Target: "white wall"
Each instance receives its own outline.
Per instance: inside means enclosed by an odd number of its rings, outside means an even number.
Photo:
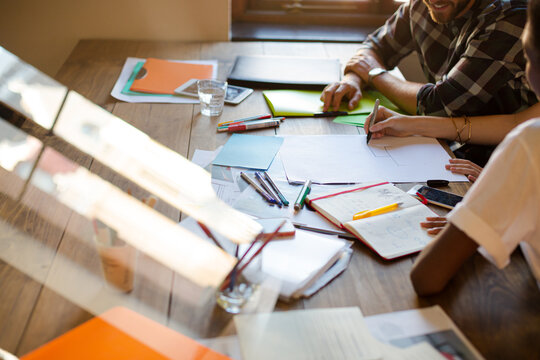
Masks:
[[[196,41],[215,40],[225,41],[229,39],[230,17],[230,0],[0,0],[0,45],[29,63],[52,76],[57,72],[79,39],[90,38],[117,39],[139,39]]]

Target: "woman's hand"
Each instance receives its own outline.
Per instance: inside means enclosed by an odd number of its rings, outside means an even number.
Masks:
[[[450,159],[449,164],[445,165],[445,168],[455,174],[462,174],[466,176],[470,182],[475,182],[479,176],[483,168],[472,162],[468,160],[462,159]]]
[[[420,223],[421,227],[426,228],[428,234],[435,235],[439,233],[444,227],[447,223],[447,221],[446,217],[427,217],[425,222]]]
[[[400,114],[388,109],[383,106],[379,106],[375,120],[375,124],[371,125],[373,113],[370,114],[366,119],[364,126],[365,132],[372,131],[372,139],[380,138],[384,136],[397,136],[401,137],[410,136],[416,134],[412,117]]]

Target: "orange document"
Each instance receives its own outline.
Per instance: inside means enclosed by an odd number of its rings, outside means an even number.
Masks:
[[[170,329],[133,311],[123,307],[116,307],[88,321],[55,339],[21,358],[21,360],[48,359],[60,360],[65,359],[90,360],[103,359],[137,359],[154,360],[159,359],[222,360],[230,358],[206,347],[192,339]]]
[[[202,64],[180,63],[152,58],[148,58],[130,88],[130,90],[134,91],[159,94],[174,94],[174,90],[191,79],[208,79],[212,78],[213,72],[213,65]]]

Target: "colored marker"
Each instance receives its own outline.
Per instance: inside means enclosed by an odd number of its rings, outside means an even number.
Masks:
[[[232,123],[243,122],[257,120],[268,119],[272,117],[272,115],[268,114],[265,114],[261,115],[257,115],[250,117],[234,120],[227,121],[216,124],[219,126],[217,127]]]
[[[379,105],[380,103],[379,99],[376,99],[372,113],[369,129],[371,126],[375,124]],[[368,129],[368,135],[367,133],[366,143],[369,144],[369,142],[372,136],[372,132]]]
[[[264,190],[266,191],[279,207],[280,207],[283,205],[279,198],[273,194],[272,190],[270,189],[266,183],[265,183],[263,178],[259,172],[255,172],[255,176],[258,181],[261,185]]]
[[[242,178],[252,186],[266,201],[272,204],[275,204],[276,202],[274,199],[261,188],[251,179],[243,172],[240,173],[240,174]]]
[[[392,204],[388,205],[378,208],[371,210],[367,210],[356,213],[353,217],[353,220],[357,220],[386,213],[390,212],[398,208],[403,203],[399,202]]]
[[[267,120],[262,120],[236,124],[230,125],[225,128],[218,128],[218,132],[225,132],[223,131],[232,132],[250,130],[264,128],[275,127],[280,126],[280,120],[274,120],[271,119]]]
[[[290,205],[289,204],[288,200],[282,194],[277,186],[270,177],[270,175],[266,172],[264,172],[264,175],[266,179],[280,199],[282,203],[286,206]]]
[[[295,211],[299,211],[303,207],[305,200],[306,197],[309,193],[311,189],[311,180],[307,180],[304,184],[296,200],[294,205],[294,209]]]

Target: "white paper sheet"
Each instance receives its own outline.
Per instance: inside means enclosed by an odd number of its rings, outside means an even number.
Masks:
[[[122,90],[132,73],[134,68],[138,62],[146,60],[143,58],[128,57],[123,67],[120,75],[111,92],[111,96],[119,100],[134,103],[177,103],[196,104],[200,101],[196,98],[180,96],[163,96],[141,95],[127,95],[122,93]],[[216,79],[217,75],[218,60],[194,60],[190,61],[170,60],[169,61],[190,63],[195,64],[203,64],[214,65],[212,77]]]
[[[280,155],[289,182],[303,182],[308,179],[315,183],[325,184],[339,184],[375,181],[406,182],[424,182],[430,179],[443,179],[451,181],[469,181],[462,175],[455,175],[445,169],[444,165],[448,163],[449,156],[436,139],[421,137],[386,137],[371,140],[370,145],[366,144],[366,135],[319,135],[315,136],[284,136],[285,140],[280,150]]]

